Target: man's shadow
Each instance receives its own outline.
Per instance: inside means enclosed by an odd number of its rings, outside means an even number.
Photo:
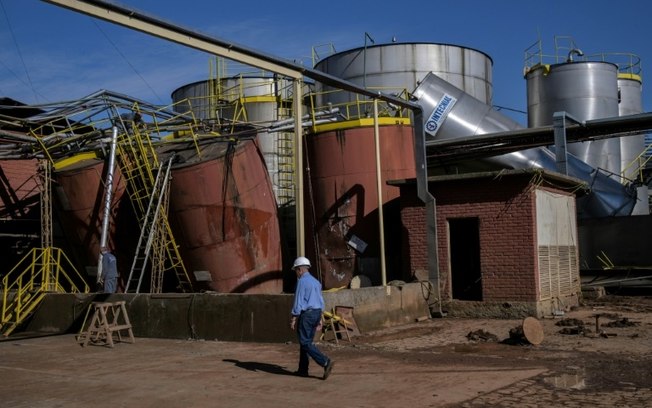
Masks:
[[[224,362],[232,363],[236,366],[250,371],[260,371],[280,375],[286,375],[295,376],[295,373],[286,369],[283,367],[276,364],[271,364],[252,361],[241,361],[233,359],[223,359]]]

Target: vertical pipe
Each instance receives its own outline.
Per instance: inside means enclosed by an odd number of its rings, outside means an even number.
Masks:
[[[374,99],[373,103],[374,109],[374,134],[375,148],[376,170],[377,191],[378,205],[379,228],[380,248],[381,279],[383,287],[387,285],[386,270],[385,248],[384,231],[383,193],[382,186],[381,161],[379,133],[378,112],[378,99]]]
[[[555,112],[553,116],[555,149],[556,165],[557,171],[562,174],[568,175],[567,166],[567,151],[566,124],[565,120],[566,116],[566,112]]]
[[[115,160],[117,143],[118,130],[117,126],[113,126],[108,168],[105,184],[105,196],[100,244],[100,248],[107,246],[107,241],[110,218],[110,213],[113,189],[113,181]],[[96,282],[100,282],[102,274],[102,255],[100,252],[98,263]]]
[[[440,279],[438,257],[436,202],[434,196],[428,191],[428,174],[426,154],[425,140],[424,117],[422,109],[413,109],[414,121],[414,141],[417,187],[417,195],[424,202],[426,209],[426,224],[428,267],[428,279],[434,299],[428,299],[429,306],[436,302],[437,311],[437,317],[443,317],[443,312],[441,306]],[[433,314],[432,308],[430,313]]]
[[[295,173],[295,202],[296,224],[297,256],[305,256],[305,239],[304,216],[303,176],[303,149],[302,112],[302,85],[303,83],[301,79],[294,79],[294,96],[293,100],[294,108],[294,132],[295,136],[294,141],[295,165],[294,171]]]

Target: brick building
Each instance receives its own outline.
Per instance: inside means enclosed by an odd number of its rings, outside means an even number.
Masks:
[[[442,309],[452,315],[516,316],[535,315],[540,317],[562,311],[577,303],[580,292],[578,253],[578,235],[574,194],[583,193],[585,185],[582,181],[549,171],[528,169],[440,176],[428,178],[429,191],[436,199],[436,221],[440,291]],[[415,180],[403,180],[390,183],[401,187],[401,217],[404,230],[402,253],[404,276],[427,280],[428,258],[425,207],[417,196]]]

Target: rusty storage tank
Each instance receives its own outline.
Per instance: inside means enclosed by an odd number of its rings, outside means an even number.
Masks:
[[[428,73],[432,72],[481,101],[490,105],[492,98],[492,60],[486,53],[473,49],[449,44],[427,43],[390,43],[357,48],[333,54],[314,64],[316,69],[351,82],[359,86],[376,89],[385,93],[399,94],[404,91],[411,92]],[[317,95],[316,106],[325,106],[329,103],[335,106],[354,101],[360,97],[351,92],[337,91],[330,87],[316,83],[315,87]],[[353,109],[352,114],[363,116],[366,112],[358,112]]]
[[[553,113],[563,111],[580,121],[619,116],[618,100],[617,65],[608,62],[574,61],[570,52],[568,62],[548,65],[538,64],[526,70],[528,114],[528,127],[539,127],[553,124]],[[619,175],[621,170],[620,141],[616,138],[568,144],[568,150],[581,160],[592,166]]]
[[[192,112],[196,118],[215,121],[223,124],[244,122],[262,126],[291,117],[292,111],[292,80],[275,76],[249,75],[237,75],[231,77],[195,82],[179,87],[171,93],[175,111],[182,113]],[[259,147],[263,154],[278,204],[282,206],[293,201],[294,197],[292,157],[293,157],[292,146],[293,134],[285,132],[258,133]]]
[[[64,234],[72,250],[71,259],[83,268],[80,273],[87,275],[93,283],[96,277],[98,257],[100,252],[100,242],[105,191],[104,184],[108,167],[106,161],[96,157],[94,153],[84,153],[57,162],[52,174],[54,207],[58,213]],[[116,166],[113,179],[113,187],[107,243],[115,255],[118,263],[119,282],[124,280],[128,275],[138,236],[138,229],[132,229],[137,222],[125,191],[125,183],[120,170]]]
[[[619,72],[618,76],[619,102],[619,116],[625,116],[643,113],[642,96],[642,77],[638,74],[627,72]],[[645,135],[635,135],[620,138],[621,158],[621,166],[624,177],[630,180],[636,180],[638,176],[638,170],[641,163],[637,160],[645,149]],[[632,211],[632,215],[645,215],[649,214],[648,194],[648,187],[644,184],[636,189],[638,198],[637,203]]]
[[[260,294],[273,294],[282,292],[282,267],[281,244],[276,204],[270,180],[254,133],[251,137],[231,140],[214,138],[201,140],[199,144],[172,142],[163,144],[157,148],[161,160],[165,160],[172,154],[176,155],[170,188],[169,215],[181,255],[190,274],[197,279],[196,289],[229,292]]]
[[[345,128],[328,125],[325,130],[307,136],[306,167],[310,169],[306,179],[307,184],[306,213],[312,212],[312,217],[307,216],[306,229],[307,241],[314,237],[313,245],[307,244],[307,250],[314,249],[318,263],[317,271],[325,289],[348,286],[354,276],[361,275],[375,284],[381,284],[378,206],[374,130],[372,119],[367,119],[361,126]],[[389,280],[401,278],[390,274],[399,272],[401,227],[398,201],[399,191],[397,187],[386,185],[387,180],[415,178],[415,168],[412,125],[396,124],[389,118],[379,118],[379,135],[383,209],[384,213],[386,249],[386,260]]]

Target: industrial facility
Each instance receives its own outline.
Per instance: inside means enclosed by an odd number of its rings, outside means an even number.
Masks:
[[[327,303],[354,307],[360,330],[400,323],[422,316],[471,316],[480,308],[484,315],[548,316],[578,305],[586,288],[649,288],[652,281],[652,256],[645,246],[652,227],[650,192],[650,147],[644,136],[652,130],[652,115],[642,109],[643,75],[639,58],[633,54],[589,53],[570,40],[547,51],[540,40],[526,50],[523,81],[527,84],[528,125],[523,126],[492,107],[492,58],[480,50],[451,44],[394,42],[330,52],[308,68],[199,35],[113,4],[106,5],[114,22],[162,37],[186,36],[188,45],[214,54],[206,80],[180,84],[165,107],[105,89],[77,100],[30,107],[4,94],[0,99],[0,272],[3,295],[1,330],[5,337],[22,330],[43,330],[39,315],[47,301],[64,309],[82,295],[87,304],[98,296],[127,302],[137,336],[285,340],[289,334],[266,331],[270,324],[253,318],[265,308],[273,317],[285,315],[287,299],[296,284],[291,261],[298,255],[313,259],[313,271],[327,292]],[[119,274],[116,293],[101,293],[102,247],[116,256]],[[227,319],[225,310],[237,310],[239,328],[228,334],[208,324],[210,314]],[[83,307],[61,318],[58,331],[78,330]]]

